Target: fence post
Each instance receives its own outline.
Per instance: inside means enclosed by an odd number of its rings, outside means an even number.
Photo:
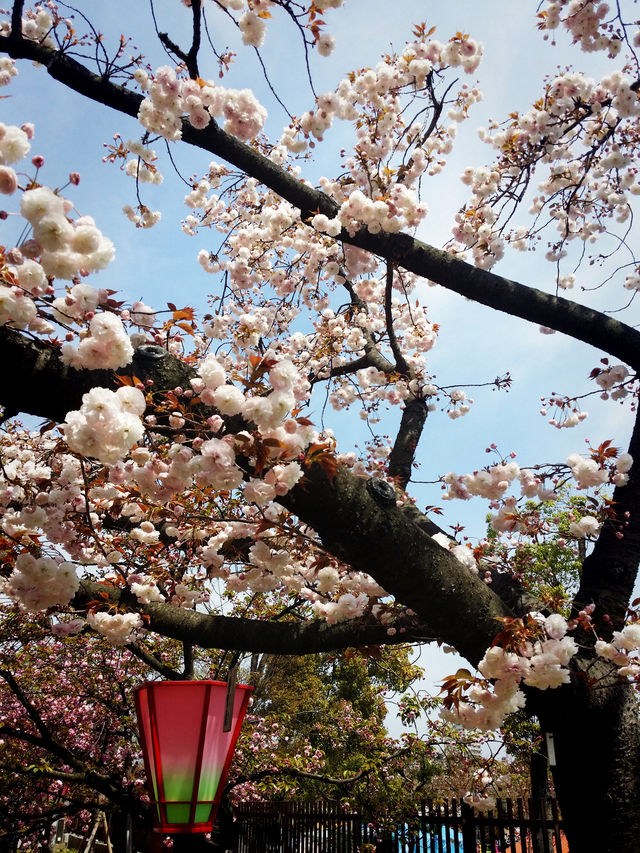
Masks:
[[[529,814],[531,825],[531,829],[533,853],[549,853],[550,849],[550,841],[551,834],[547,829],[547,819],[549,816],[547,798],[529,799]],[[551,839],[551,846],[553,842]]]
[[[463,847],[464,853],[476,853],[476,834],[475,817],[473,808],[463,801],[461,801],[462,835]]]

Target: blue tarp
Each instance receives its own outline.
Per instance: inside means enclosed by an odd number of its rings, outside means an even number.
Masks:
[[[405,831],[401,833],[393,833],[391,837],[394,844],[394,849],[403,853],[464,853],[461,833],[459,830],[456,842],[456,832],[451,828],[447,830],[444,826],[433,838],[428,831],[424,833],[419,830],[412,832],[406,824]]]

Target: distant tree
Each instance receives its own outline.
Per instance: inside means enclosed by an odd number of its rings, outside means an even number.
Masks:
[[[96,811],[104,810],[109,817],[131,815],[139,826],[151,826],[150,817],[141,799],[142,769],[131,696],[132,688],[143,679],[146,668],[128,651],[112,647],[100,638],[84,636],[69,638],[52,637],[48,618],[26,618],[3,608],[0,617],[0,813],[0,850],[15,851],[19,841],[23,850],[46,849],[54,821],[64,819],[88,830]]]

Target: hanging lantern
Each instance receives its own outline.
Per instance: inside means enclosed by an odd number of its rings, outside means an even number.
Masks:
[[[165,681],[145,683],[135,689],[134,694],[148,787],[154,807],[157,826],[165,833],[200,833],[212,830],[229,768],[246,710],[252,687],[215,681]]]

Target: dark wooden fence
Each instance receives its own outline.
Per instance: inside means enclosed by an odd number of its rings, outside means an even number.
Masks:
[[[443,803],[426,802],[420,805],[415,814],[393,827],[380,827],[372,820],[327,802],[243,803],[235,811],[234,853],[566,853],[568,846],[562,832],[562,824],[555,800],[498,800],[494,812],[479,813],[456,799]]]

